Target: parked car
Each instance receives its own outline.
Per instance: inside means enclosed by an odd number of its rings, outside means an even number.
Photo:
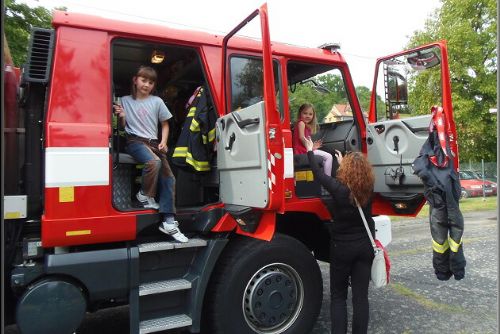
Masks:
[[[462,193],[461,192],[462,198],[474,197],[478,197],[483,196],[483,181],[476,172],[472,171],[460,171],[459,174]],[[497,196],[497,184],[488,180],[484,180],[484,196]]]
[[[484,174],[484,178],[487,180],[497,183],[497,176],[495,172],[487,171],[485,171]],[[479,179],[483,179],[483,177],[482,172],[478,171],[475,173],[478,175]]]

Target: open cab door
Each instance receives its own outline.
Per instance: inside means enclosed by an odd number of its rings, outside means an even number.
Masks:
[[[280,122],[280,115],[277,109],[276,95],[267,12],[267,5],[265,4],[250,15],[228,34],[223,41],[223,62],[222,66],[223,104],[225,115],[216,122],[217,136],[217,163],[220,179],[220,199],[243,231],[251,233],[259,233],[258,226],[266,223],[273,224],[275,213],[283,211],[284,202],[282,178],[284,165],[283,160],[283,153],[284,147]],[[228,43],[232,37],[256,16],[260,16],[260,24],[262,36],[262,58],[256,62],[247,63],[248,71],[262,77],[262,89],[257,89],[259,97],[248,103],[241,108],[235,106],[232,102],[230,89],[245,88],[237,85],[232,82],[230,67],[231,55],[228,51]],[[257,81],[261,78],[253,78],[252,82]],[[264,238],[270,238],[269,232]],[[238,43],[246,43],[239,39]]]
[[[413,174],[412,164],[429,135],[429,126],[432,118],[431,109],[434,105],[443,107],[448,128],[448,135],[456,169],[458,166],[458,151],[456,143],[456,131],[453,116],[446,43],[442,41],[377,59],[375,77],[372,91],[369,118],[366,135],[367,151],[368,157],[374,168],[376,181],[374,188],[375,196],[373,204],[373,214],[400,215],[416,215],[425,202],[423,194],[424,186],[418,176]]]

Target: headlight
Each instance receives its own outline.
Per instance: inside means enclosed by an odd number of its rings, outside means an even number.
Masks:
[[[473,185],[472,184],[471,189],[482,189],[482,185]]]

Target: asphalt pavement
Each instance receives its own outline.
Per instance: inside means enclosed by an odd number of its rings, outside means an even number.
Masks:
[[[466,334],[482,334],[497,333],[498,329],[497,318],[498,236],[496,211],[465,213],[464,251],[467,261],[465,278],[460,281],[451,280],[443,282],[436,279],[432,267],[432,252],[429,225],[424,219],[393,221],[391,244],[387,247],[391,258],[391,283],[386,287],[379,289],[370,288],[369,294],[370,306],[370,320],[368,333],[372,334],[439,334],[445,333]],[[128,333],[128,307],[120,307],[110,310],[104,310],[88,315],[77,334],[97,334]],[[330,332],[329,264],[320,262],[320,267],[323,275],[324,293],[321,313],[311,334],[325,334]],[[18,334],[14,325],[5,329],[5,333]],[[348,302],[349,319],[352,315],[351,303]],[[178,334],[182,331],[174,330],[163,333]]]
[[[391,244],[387,247],[391,260],[391,281],[389,286],[379,289],[370,288],[369,294],[370,306],[370,320],[368,333],[379,334],[395,333],[400,334],[430,334],[434,333],[485,334],[498,332],[497,315],[498,240],[497,211],[464,213],[465,223],[463,242],[467,262],[465,279],[456,282],[452,277],[449,281],[440,281],[435,278],[432,266],[432,253],[429,223],[423,219],[416,219],[400,221],[393,221],[392,230],[393,236]],[[329,264],[320,262],[324,280],[324,297],[321,313],[312,334],[330,333]],[[349,317],[352,317],[352,306],[348,303]]]

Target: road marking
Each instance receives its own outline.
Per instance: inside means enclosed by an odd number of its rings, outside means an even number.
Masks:
[[[452,313],[458,313],[456,312],[465,313],[466,310],[461,307],[453,305],[442,303],[436,302],[414,291],[400,283],[393,283],[388,284],[394,292],[398,294],[409,298],[415,301],[422,306],[427,309]]]

